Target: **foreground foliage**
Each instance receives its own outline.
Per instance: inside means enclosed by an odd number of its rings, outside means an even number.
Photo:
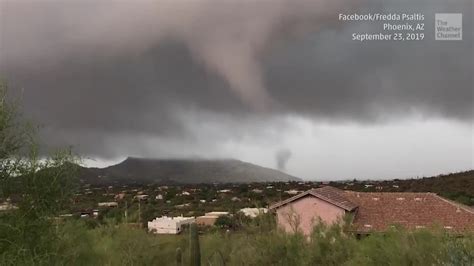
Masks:
[[[374,234],[357,240],[353,235],[344,233],[341,227],[336,226],[328,228],[323,226],[316,227],[310,238],[299,234],[286,234],[274,228],[269,228],[267,223],[257,224],[253,223],[246,226],[243,230],[236,232],[217,231],[199,236],[201,265],[474,265],[474,236],[456,237],[441,231],[425,231],[407,232],[400,228],[383,234]],[[191,250],[195,244],[191,240],[189,232],[185,232],[180,235],[154,235],[146,233],[144,229],[134,228],[121,224],[110,223],[91,229],[80,220],[72,220],[61,224],[57,230],[54,259],[43,263],[50,265],[70,264],[75,265],[176,265],[178,248],[182,265],[198,265],[195,260],[196,254]]]

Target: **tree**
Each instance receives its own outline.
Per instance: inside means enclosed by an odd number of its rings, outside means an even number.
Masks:
[[[19,102],[8,98],[6,83],[0,81],[0,201],[9,201],[15,208],[7,212],[0,214],[0,260],[8,264],[40,264],[53,261],[55,257],[55,252],[57,216],[62,209],[71,202],[71,198],[75,184],[74,180],[75,172],[75,159],[70,150],[59,151],[50,156],[40,155],[36,137],[37,129],[24,119],[19,110]]]
[[[218,217],[215,222],[215,226],[222,228],[231,229],[229,228],[234,228],[234,224],[235,224],[233,220],[230,216],[226,215],[222,215]]]

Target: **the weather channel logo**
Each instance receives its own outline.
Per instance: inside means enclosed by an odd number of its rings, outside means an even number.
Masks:
[[[462,40],[462,13],[435,13],[435,40]]]

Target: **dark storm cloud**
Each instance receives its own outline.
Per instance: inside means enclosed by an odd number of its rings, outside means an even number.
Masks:
[[[52,145],[75,144],[82,152],[107,156],[116,155],[119,151],[111,152],[110,136],[158,136],[192,140],[194,128],[180,119],[185,112],[204,112],[220,116],[208,115],[209,120],[234,121],[227,130],[229,138],[273,122],[274,117],[293,115],[332,121],[350,121],[365,123],[388,121],[414,114],[472,121],[473,66],[472,47],[472,0],[456,0],[446,4],[430,1],[342,1],[292,1],[284,0],[247,2],[229,1],[218,3],[211,0],[180,2],[164,0],[128,2],[118,1],[0,1],[0,73],[8,78],[11,88],[24,88],[23,97],[26,112],[45,126],[45,141]],[[337,13],[358,12],[423,12],[426,17],[426,40],[419,42],[372,42],[358,43],[350,40],[351,32],[378,31],[381,23],[337,22]],[[434,12],[464,12],[464,42],[435,42],[433,34]],[[186,120],[187,123],[206,123]]]

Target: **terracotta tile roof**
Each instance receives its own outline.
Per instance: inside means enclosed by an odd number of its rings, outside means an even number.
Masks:
[[[467,206],[450,201],[439,196],[433,193],[420,193],[402,192],[398,193],[382,192],[366,192],[344,191],[330,186],[326,186],[304,192],[285,200],[272,205],[269,209],[275,209],[306,196],[313,196],[319,198],[337,206],[349,212],[355,213],[353,224],[354,231],[364,233],[364,232],[383,231],[387,230],[391,225],[400,225],[409,229],[427,228],[431,226],[438,226],[454,232],[474,231],[474,209]]]
[[[392,225],[397,224],[409,229],[426,228],[433,226],[438,226],[454,232],[470,231],[474,231],[474,209],[445,199],[433,193],[390,193],[386,192],[372,193],[345,191],[346,197],[359,206],[353,221],[354,230],[358,232],[383,231],[388,229]]]

